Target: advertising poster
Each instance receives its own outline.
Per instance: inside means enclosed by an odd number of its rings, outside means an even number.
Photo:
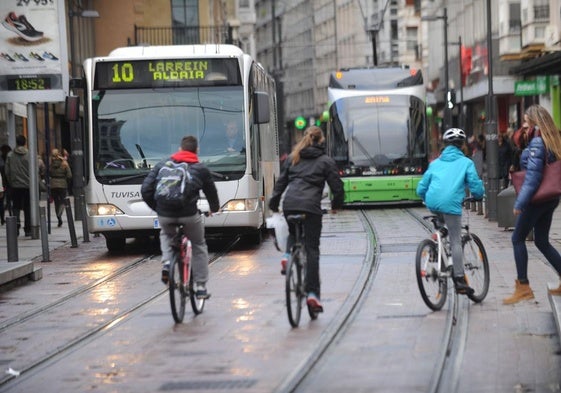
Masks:
[[[65,13],[64,0],[0,0],[0,102],[6,103],[13,102],[60,102],[64,100],[68,90],[68,61],[66,39]]]

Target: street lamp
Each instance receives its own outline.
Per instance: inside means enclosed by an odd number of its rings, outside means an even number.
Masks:
[[[85,217],[83,217],[84,206],[84,197],[83,193],[84,179],[84,154],[82,133],[77,121],[70,122],[71,146],[71,154],[73,191],[75,210],[75,220],[83,219],[85,225]],[[95,18],[99,17],[99,13],[94,10],[74,10],[72,5],[68,12],[69,20],[69,27],[68,31],[70,36],[70,65],[71,79],[76,76],[76,67],[75,41],[74,32],[74,18]]]
[[[423,21],[428,21],[443,20],[444,34],[444,65],[445,77],[444,75],[445,83],[445,98],[449,97],[448,96],[449,90],[449,76],[448,53],[448,30],[447,32],[448,23],[447,8],[443,7],[443,16],[425,16],[420,19]],[[445,103],[444,110],[443,129],[444,131],[451,126],[451,112],[446,102]]]

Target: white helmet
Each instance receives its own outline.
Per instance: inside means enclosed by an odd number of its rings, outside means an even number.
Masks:
[[[443,140],[446,142],[451,142],[449,143],[458,142],[462,142],[466,140],[466,136],[464,131],[462,129],[458,128],[451,128],[447,130],[446,130],[444,134],[443,135]]]

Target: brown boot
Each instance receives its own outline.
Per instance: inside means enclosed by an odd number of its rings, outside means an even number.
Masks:
[[[552,295],[557,296],[561,295],[561,283],[558,288],[552,289],[550,289],[549,288],[548,293]],[[561,277],[560,278],[561,280]]]
[[[514,304],[519,302],[523,300],[529,300],[535,298],[532,290],[528,282],[524,284],[519,282],[519,280],[515,280],[515,290],[514,294],[510,297],[503,299],[503,304]]]

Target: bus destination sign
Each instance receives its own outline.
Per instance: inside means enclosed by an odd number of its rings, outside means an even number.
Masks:
[[[233,58],[213,58],[211,59],[175,59],[120,61],[98,61],[95,66],[95,73],[94,90],[115,89],[153,88],[228,85],[241,85],[241,79],[237,59]]]

